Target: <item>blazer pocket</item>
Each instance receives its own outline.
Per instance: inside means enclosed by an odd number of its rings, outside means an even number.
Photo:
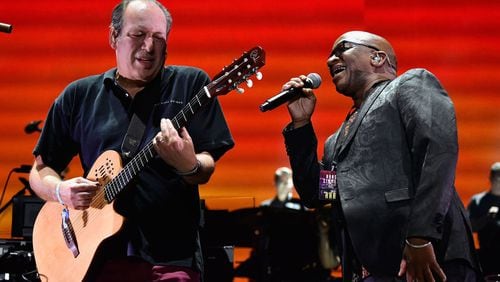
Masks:
[[[407,188],[403,188],[399,189],[396,189],[385,192],[385,198],[386,202],[395,202],[399,201],[408,200],[410,199],[409,193],[409,189]]]

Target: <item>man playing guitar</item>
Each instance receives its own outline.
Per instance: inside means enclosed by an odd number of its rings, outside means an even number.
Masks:
[[[200,213],[198,185],[206,183],[214,172],[215,163],[234,143],[217,99],[209,99],[194,116],[194,108],[200,104],[200,97],[210,97],[208,90],[202,90],[211,80],[205,72],[197,68],[184,66],[164,66],[167,53],[167,40],[172,22],[170,14],[162,4],[154,0],[125,0],[115,7],[112,14],[109,42],[116,55],[117,67],[100,74],[83,78],[69,84],[52,104],[39,140],[34,150],[35,162],[30,175],[30,183],[34,191],[47,202],[37,218],[34,234],[34,248],[39,273],[53,281],[163,281],[173,277],[183,281],[199,281],[202,274],[202,262],[198,232]],[[60,174],[75,156],[79,156],[85,176],[62,180]],[[111,210],[112,216],[97,217],[106,210]],[[125,171],[121,169],[121,162],[131,164]],[[184,106],[178,120],[172,117]],[[109,175],[115,176],[120,173],[115,181],[109,181]],[[131,160],[135,152],[142,148],[137,157]],[[187,115],[193,116],[188,123]]]

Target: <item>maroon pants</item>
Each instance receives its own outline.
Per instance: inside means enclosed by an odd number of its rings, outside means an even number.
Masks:
[[[130,258],[124,258],[122,259],[115,259],[106,262],[97,276],[95,282],[139,282],[137,281],[146,282],[150,281],[155,282],[163,281],[170,282],[200,282],[200,273],[189,268],[177,266],[154,266],[149,263]]]

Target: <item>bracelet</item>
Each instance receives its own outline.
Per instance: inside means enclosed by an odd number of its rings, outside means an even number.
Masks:
[[[197,158],[197,162],[195,166],[192,170],[185,172],[181,172],[177,170],[175,170],[175,173],[180,176],[192,176],[196,174],[197,174],[200,169],[201,165],[201,163]]]
[[[65,205],[61,197],[60,192],[60,188],[62,181],[58,183],[57,184],[55,190],[55,192],[57,199],[60,204],[65,206]]]
[[[430,245],[432,245],[431,241],[428,242],[420,245],[416,245],[411,243],[406,239],[405,238],[405,243],[409,246],[416,249],[424,248]]]

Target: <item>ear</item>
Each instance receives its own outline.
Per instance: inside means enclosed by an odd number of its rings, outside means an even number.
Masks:
[[[109,37],[109,43],[112,49],[116,49],[116,39],[118,35],[117,31],[113,28],[110,28]]]
[[[165,62],[168,56],[168,53],[167,46],[165,46],[164,55],[164,60]]]
[[[387,56],[385,52],[381,51],[377,51],[376,53],[371,56],[371,60],[373,65],[379,67],[383,65],[385,61],[386,57]]]

